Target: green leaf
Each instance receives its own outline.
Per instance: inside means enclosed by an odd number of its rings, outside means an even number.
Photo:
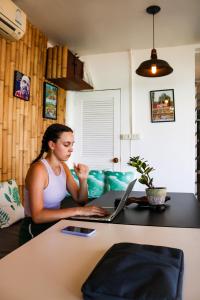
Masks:
[[[141,178],[138,180],[141,184],[144,184],[148,186],[148,183],[145,179]]]
[[[149,185],[151,188],[155,187],[153,185],[153,178],[151,178],[149,182]]]
[[[137,163],[133,162],[130,164],[134,167],[137,167]]]
[[[14,210],[15,210],[15,208],[12,204],[10,207]]]
[[[142,169],[138,166],[137,168],[137,172],[141,173],[142,175],[143,173]]]
[[[144,170],[145,170],[147,166],[145,162],[143,162],[141,166]]]
[[[136,168],[137,172],[141,174],[141,177],[137,180],[142,184],[144,184],[148,186],[149,187],[153,187],[153,178],[150,178],[149,173],[155,170],[154,168],[149,166],[148,162],[139,156],[134,156],[136,157],[130,157],[129,163],[128,164],[133,167]]]
[[[18,206],[22,205],[21,204],[19,196],[18,189],[17,187],[14,187],[12,191],[13,200],[17,205]]]
[[[147,167],[145,171],[146,174],[149,174],[151,172],[152,168],[148,167]]]
[[[12,202],[9,196],[7,195],[9,194],[4,193],[4,195],[7,201],[11,203]]]
[[[12,193],[11,194],[11,189],[9,185],[8,188],[10,196]]]
[[[140,177],[148,181],[148,176],[144,174]]]

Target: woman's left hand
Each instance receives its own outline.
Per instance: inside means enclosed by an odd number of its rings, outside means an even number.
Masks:
[[[74,163],[74,168],[75,172],[78,177],[80,181],[85,180],[87,179],[89,171],[89,169],[87,165],[81,164],[80,163],[76,165]]]

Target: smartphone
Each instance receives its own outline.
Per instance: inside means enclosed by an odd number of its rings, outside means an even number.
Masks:
[[[91,228],[87,228],[74,226],[68,226],[66,227],[62,229],[61,228],[61,232],[68,234],[76,235],[81,236],[90,236],[96,232],[96,230]]]

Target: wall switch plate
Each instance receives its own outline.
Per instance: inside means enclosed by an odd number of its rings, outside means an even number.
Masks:
[[[140,134],[136,133],[134,134],[120,134],[120,139],[123,140],[140,140]]]
[[[131,136],[131,140],[140,140],[140,134],[138,133],[133,134]]]
[[[121,140],[130,140],[130,134],[121,134],[120,137]]]

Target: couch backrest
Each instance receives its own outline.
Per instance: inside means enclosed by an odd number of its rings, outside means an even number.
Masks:
[[[24,217],[24,209],[20,200],[19,194],[18,187],[15,180],[14,179],[10,179],[10,180],[2,182],[0,182],[0,228],[7,227]]]
[[[91,198],[96,198],[111,190],[126,190],[128,183],[134,179],[135,175],[133,172],[118,172],[114,171],[94,170],[90,170],[87,182],[88,184],[88,197]],[[77,183],[78,185],[79,183],[78,178],[74,170],[72,169],[70,170],[73,176]]]

